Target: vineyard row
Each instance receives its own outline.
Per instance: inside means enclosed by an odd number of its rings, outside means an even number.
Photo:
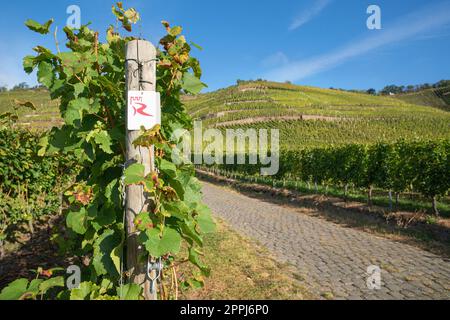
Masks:
[[[317,184],[343,187],[346,195],[349,187],[360,188],[366,190],[369,204],[372,200],[372,192],[374,188],[385,190],[396,195],[405,192],[415,192],[432,201],[434,212],[438,215],[437,201],[448,193],[450,186],[450,140],[411,142],[401,141],[392,144],[380,143],[374,145],[356,144],[334,147],[311,148],[300,150],[280,150],[280,168],[278,174],[272,178],[295,180]],[[249,176],[256,176],[260,174],[260,165],[249,164],[250,154],[246,154],[246,164],[226,164],[226,155],[224,155],[223,164],[216,164],[211,167],[221,170],[231,171]]]

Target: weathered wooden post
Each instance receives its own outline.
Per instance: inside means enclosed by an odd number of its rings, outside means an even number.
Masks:
[[[129,274],[131,281],[141,286],[144,290],[144,297],[148,300],[156,300],[156,282],[151,282],[147,276],[147,256],[144,248],[138,242],[138,232],[134,224],[135,217],[141,212],[149,212],[152,205],[151,201],[144,191],[143,186],[131,185],[126,188],[126,202],[125,206],[126,214],[127,247],[126,262],[126,268]],[[135,40],[128,42],[126,48],[126,63],[127,91],[156,91],[156,49],[150,42],[142,40]],[[134,147],[133,142],[139,135],[139,131],[131,130],[126,129],[126,159],[128,164],[137,163],[142,163],[145,167],[145,174],[147,175],[154,170],[154,163],[153,150],[148,148],[140,147]],[[149,288],[153,283],[153,289]]]

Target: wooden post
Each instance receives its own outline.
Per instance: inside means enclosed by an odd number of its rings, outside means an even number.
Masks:
[[[135,217],[141,212],[150,212],[152,205],[152,201],[144,192],[143,186],[134,185],[126,187],[126,220],[127,242],[126,265],[131,281],[143,287],[145,300],[157,300],[155,281],[152,293],[150,293],[150,287],[151,283],[147,277],[147,264],[148,258],[145,249],[138,242],[138,232],[134,224]],[[142,40],[135,40],[128,42],[126,48],[126,70],[127,92],[132,90],[143,91],[156,91],[156,49],[150,42]],[[132,143],[139,135],[139,131],[129,131],[126,127],[126,159],[128,164],[137,163],[142,163],[145,167],[145,174],[147,175],[154,170],[154,163],[153,150],[150,148],[139,147],[135,148]]]

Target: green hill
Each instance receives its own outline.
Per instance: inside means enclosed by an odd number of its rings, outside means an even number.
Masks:
[[[450,111],[450,87],[446,87],[444,88],[435,88],[407,94],[403,94],[395,96],[396,98],[406,102],[418,105],[430,106],[444,109],[445,110]]]
[[[248,82],[194,97],[186,97],[184,100],[190,113],[194,119],[202,119],[205,127],[230,128],[250,127],[255,128],[280,128],[282,145],[288,149],[306,146],[315,146],[328,144],[367,143],[383,141],[392,142],[401,139],[419,139],[450,138],[450,114],[437,108],[416,105],[393,97],[379,96],[335,90],[271,82]]]
[[[62,123],[62,119],[60,118],[57,101],[51,101],[48,91],[44,89],[29,89],[25,90],[21,90],[4,92],[0,93],[0,114],[5,112],[17,112],[19,119],[18,125],[32,129],[41,130],[49,129],[54,126],[58,126]],[[35,106],[37,110],[33,110],[26,108],[20,108],[15,111],[14,110],[17,101],[25,102],[28,101],[32,102]]]

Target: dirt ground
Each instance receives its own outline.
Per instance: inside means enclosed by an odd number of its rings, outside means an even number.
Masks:
[[[0,288],[2,288],[12,281],[18,278],[31,278],[36,274],[32,271],[40,267],[44,269],[48,269],[56,267],[64,267],[69,265],[69,259],[58,255],[58,248],[50,239],[52,233],[52,229],[62,223],[60,217],[50,216],[36,222],[34,227],[35,231],[33,235],[18,234],[17,243],[6,243],[5,254],[0,260]]]

